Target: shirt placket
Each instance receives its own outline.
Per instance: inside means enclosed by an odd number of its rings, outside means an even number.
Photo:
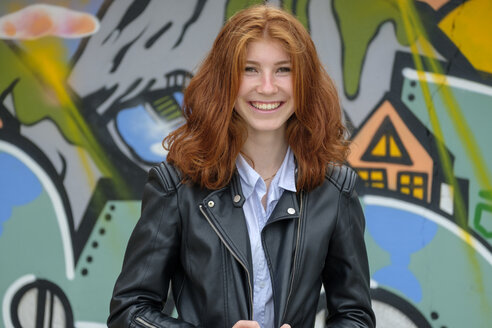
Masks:
[[[266,261],[261,241],[261,232],[266,222],[266,212],[261,203],[261,199],[262,195],[256,193],[257,200],[255,208],[255,216],[257,217],[258,229],[258,237],[256,240],[256,251],[257,253],[254,259],[254,268],[256,267],[255,271],[256,271],[254,284],[255,294],[260,304],[265,304],[266,302],[265,296],[263,290],[268,282],[265,275],[266,269],[265,271]],[[264,325],[265,313],[265,309],[266,308],[262,307],[256,310],[257,320],[263,328]]]

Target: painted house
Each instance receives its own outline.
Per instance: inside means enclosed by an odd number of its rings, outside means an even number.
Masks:
[[[391,197],[400,198],[413,202],[426,204],[426,206],[445,213],[449,216],[454,214],[455,193],[451,184],[447,183],[444,175],[444,171],[437,149],[436,139],[399,99],[387,93],[383,99],[353,134],[350,154],[348,158],[350,165],[356,169],[362,181],[365,192],[391,194]],[[467,191],[467,182],[457,178],[459,188]],[[446,148],[446,154],[452,166],[455,158]],[[467,194],[462,192],[462,196]]]

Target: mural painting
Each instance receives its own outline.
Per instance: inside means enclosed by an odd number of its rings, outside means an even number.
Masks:
[[[182,92],[224,21],[239,9],[260,1],[215,0],[171,1],[143,0],[31,1],[2,1],[0,12],[0,327],[105,327],[113,284],[120,269],[126,242],[139,215],[141,194],[148,168],[166,157],[161,145],[162,137],[184,122],[181,113]],[[492,68],[488,59],[492,54],[488,34],[492,7],[487,0],[450,1],[378,0],[320,0],[286,1],[268,1],[294,13],[311,32],[324,64],[338,86],[352,142],[349,164],[359,172],[359,193],[367,217],[366,234],[371,272],[371,290],[379,327],[487,327],[492,321],[492,153],[488,140],[488,123],[492,118]],[[316,327],[324,327],[325,308],[321,294]],[[173,313],[172,300],[164,310]]]

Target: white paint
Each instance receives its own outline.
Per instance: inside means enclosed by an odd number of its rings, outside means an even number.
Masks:
[[[10,113],[11,115],[16,116],[15,106],[13,100],[12,92],[10,92],[4,99],[3,104],[7,109]]]
[[[153,144],[152,144],[150,148],[153,154],[164,157],[167,156],[168,151],[164,149],[161,142],[157,142]]]
[[[68,225],[68,219],[65,213],[63,203],[59,194],[51,179],[41,167],[29,156],[22,150],[9,143],[0,140],[0,151],[3,151],[17,158],[27,166],[39,180],[50,197],[55,213],[57,219],[63,246],[67,279],[72,280],[74,279],[74,262],[70,232]]]
[[[78,328],[105,328],[107,327],[106,324],[91,322],[90,322],[79,321],[75,322],[75,327]]]
[[[424,217],[436,223],[454,234],[468,244],[492,266],[492,255],[487,248],[467,232],[446,218],[432,211],[420,206],[400,200],[387,198],[385,197],[371,195],[367,195],[362,197],[364,204],[373,205],[377,205],[407,211]]]
[[[431,83],[448,85],[449,86],[464,90],[470,91],[483,94],[488,96],[492,96],[492,87],[486,85],[460,78],[456,77],[433,73],[427,72],[420,72],[420,73],[416,70],[409,68],[404,68],[402,71],[403,76],[411,80],[424,80]]]
[[[448,184],[443,183],[441,184],[440,199],[440,205],[439,205],[442,210],[449,214],[453,214],[454,210],[454,205],[453,201],[454,197],[454,191],[452,186]]]
[[[13,298],[16,292],[21,288],[26,285],[35,281],[36,277],[32,274],[28,274],[23,276],[19,278],[10,285],[6,291],[4,295],[2,304],[3,320],[6,328],[14,328],[10,314],[10,307]]]

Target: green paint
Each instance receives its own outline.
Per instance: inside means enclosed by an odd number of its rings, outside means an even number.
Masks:
[[[225,20],[227,20],[231,17],[237,12],[241,10],[257,4],[261,4],[264,2],[261,0],[229,0],[226,5]]]
[[[487,238],[492,238],[492,203],[490,202],[492,199],[492,190],[479,190],[479,197],[483,198],[488,201],[488,204],[484,203],[482,199],[480,199],[480,203],[476,207],[475,215],[474,220],[474,227]]]
[[[308,31],[310,30],[309,19],[309,11],[310,0],[301,0],[297,1],[293,0],[286,0],[282,2],[282,8],[287,11],[294,15],[304,26]]]
[[[488,309],[484,308],[482,302],[492,304],[492,279],[487,279],[482,282],[476,280],[475,270],[479,270],[483,277],[492,277],[492,266],[485,258],[478,254],[477,250],[448,230],[440,227],[432,241],[424,248],[412,255],[409,268],[419,281],[423,291],[423,299],[416,305],[422,314],[426,315],[429,321],[435,324],[435,327],[488,327],[492,319],[492,312]],[[477,267],[469,265],[469,253],[477,254]],[[438,320],[430,320],[430,312],[437,312],[439,316]]]
[[[305,27],[309,32],[309,16],[308,12],[310,0],[301,0],[297,1],[291,0],[282,1],[282,8],[297,17],[297,18]],[[226,15],[225,20],[226,20],[233,16],[236,12],[254,5],[262,4],[266,1],[258,0],[228,0],[226,7]]]
[[[79,261],[75,269],[75,276],[73,280],[67,280],[62,240],[60,230],[53,205],[47,193],[43,191],[39,197],[32,202],[24,206],[14,207],[12,215],[3,225],[4,230],[0,238],[0,263],[2,264],[0,284],[0,295],[4,295],[6,290],[15,280],[32,273],[36,278],[49,280],[59,286],[68,298],[76,321],[96,322],[104,324],[108,315],[109,302],[112,294],[113,287],[122,265],[124,253],[128,239],[138,219],[140,211],[140,201],[116,201],[108,202],[101,213],[83,250]],[[82,275],[82,269],[87,269],[87,275]],[[0,323],[4,323],[0,310]],[[97,248],[92,245],[93,241],[98,243]],[[68,252],[72,252],[72,247],[70,243]],[[111,217],[110,221],[106,217],[107,213]],[[90,255],[92,261],[86,261]],[[100,233],[103,228],[105,233]]]
[[[469,231],[465,206],[453,170],[451,162],[444,145],[444,137],[436,110],[433,95],[430,91],[429,82],[425,79],[423,75],[427,70],[420,55],[419,50],[415,42],[410,45],[411,51],[419,78],[422,93],[426,106],[433,131],[437,139],[437,145],[438,151],[443,167],[444,174],[448,183],[452,185],[456,195],[455,210],[455,217],[458,224],[464,229],[463,237],[469,245],[471,241],[470,235],[465,231]],[[427,41],[429,39],[425,35],[425,31],[419,20],[416,10],[412,1],[406,0],[398,0],[399,10],[404,13],[403,18],[405,29],[409,40],[415,39],[418,34],[423,35]],[[480,307],[485,310],[490,308],[490,301],[483,292],[484,283],[483,274],[480,269],[477,254],[473,249],[466,247],[468,263],[467,264],[472,269],[473,275],[473,281],[477,284],[479,291]],[[455,121],[459,116],[459,108],[447,85],[441,85],[439,91],[448,110],[448,115]],[[441,74],[443,71],[438,61],[433,59],[433,50],[425,42],[421,44],[424,53],[429,59],[425,62],[432,68],[431,72],[435,72]],[[476,159],[472,157],[472,163],[476,160],[481,160],[481,158]],[[460,140],[467,137],[460,135]],[[459,124],[466,125],[464,120]],[[474,140],[471,136],[468,140]],[[450,106],[454,108],[449,109]]]
[[[490,214],[486,217],[484,213],[492,213],[492,205],[488,204],[481,203],[477,205],[474,220],[474,226],[481,234],[487,238],[492,238],[492,217]],[[488,222],[484,222],[487,218]]]
[[[17,81],[12,91],[17,119],[24,125],[33,125],[45,119],[51,119],[56,125],[64,137],[68,142],[84,149],[104,176],[113,178],[119,186],[118,190],[124,195],[129,193],[129,189],[122,178],[118,176],[117,171],[111,161],[80,113],[70,99],[66,104],[61,105],[57,100],[55,90],[43,81],[41,76],[36,73],[36,68],[29,66],[28,54],[21,53],[17,56],[5,42],[0,41],[0,81],[0,91],[7,89],[13,82]],[[82,162],[86,161],[84,153],[80,153]],[[90,170],[86,164],[88,175]]]
[[[343,51],[342,57],[343,63],[343,76],[344,90],[348,98],[355,98],[358,93],[362,69],[365,58],[369,45],[377,34],[381,26],[387,22],[391,22],[394,26],[397,39],[400,44],[408,46],[418,35],[409,36],[405,31],[402,14],[397,5],[397,0],[374,0],[370,1],[364,0],[333,0],[333,9],[341,36]]]
[[[452,122],[452,118],[448,115],[445,103],[441,97],[434,96],[433,101],[434,106],[446,145],[455,157],[454,168],[454,175],[469,180],[469,191],[468,195],[469,207],[469,225],[473,224],[472,219],[476,204],[483,202],[481,197],[486,198],[472,168],[473,164],[471,158],[467,156],[467,152],[459,137],[456,133]],[[460,107],[468,109],[462,113],[465,114],[467,123],[474,128],[475,135],[487,163],[492,163],[492,152],[485,151],[490,147],[490,138],[489,134],[490,126],[489,122],[492,118],[492,113],[489,105],[492,101],[492,95],[477,93],[464,89],[449,86]],[[401,99],[428,129],[433,132],[433,128],[430,122],[427,108],[421,92],[420,82],[414,85],[412,85],[410,80],[404,78]],[[434,95],[438,95],[441,84],[429,83],[430,93]],[[412,101],[408,100],[410,93],[414,98]]]
[[[444,144],[444,139],[439,120],[436,114],[436,110],[434,105],[433,98],[428,85],[425,80],[421,80],[421,89],[434,133],[436,137],[436,144],[443,168],[447,183],[453,186],[454,191],[457,195],[457,202],[456,206],[457,218],[458,223],[463,229],[467,229],[467,223],[466,212],[462,196],[455,177],[451,161]],[[405,29],[409,39],[414,41],[419,33],[425,33],[417,18],[416,11],[412,4],[405,0],[400,0],[398,3],[401,12],[406,14],[402,16]],[[424,65],[416,43],[415,42],[410,45],[412,55],[416,69],[419,75],[423,75],[425,71]]]
[[[104,323],[108,315],[109,303],[116,280],[121,270],[124,254],[129,237],[140,215],[140,202],[134,201],[109,201],[103,209],[81,254],[80,260],[75,269],[75,279],[64,287],[66,293],[70,296],[72,307],[76,310],[77,320],[84,321],[90,321]],[[92,246],[93,241],[98,243],[97,249]],[[87,270],[86,276],[81,273],[83,269]],[[110,220],[106,220],[106,215],[110,216]],[[87,261],[88,257],[91,257],[91,261]],[[100,233],[102,228],[105,233]]]
[[[0,286],[0,295],[3,299],[6,290],[17,280],[26,275],[34,275],[38,278],[46,279],[57,284],[67,281],[62,240],[54,209],[50,198],[44,190],[40,196],[25,206],[18,206],[14,207],[10,218],[3,223],[3,232],[0,238],[0,261],[1,265]],[[3,312],[0,310],[0,325],[3,326]]]

